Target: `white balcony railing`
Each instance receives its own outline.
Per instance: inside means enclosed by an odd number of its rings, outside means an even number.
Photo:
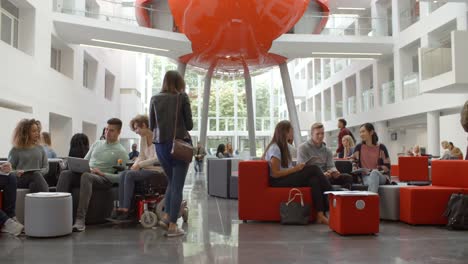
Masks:
[[[403,82],[403,99],[407,99],[419,95],[419,74],[417,73],[413,73],[404,77]]]
[[[424,80],[429,79],[442,74],[448,72],[452,70],[452,48],[420,48],[421,57],[422,79]]]
[[[372,89],[367,89],[369,90],[365,90],[362,94],[362,108],[363,112],[367,112],[374,108],[374,94]]]
[[[356,96],[350,96],[352,97],[347,98],[348,102],[348,106],[347,113],[350,114],[355,114],[356,112]]]
[[[341,100],[339,101],[337,101],[335,107],[336,113],[336,117],[341,117],[345,116],[343,114],[343,101]]]
[[[382,84],[381,91],[380,103],[382,106],[395,103],[395,88],[394,81],[392,81]]]

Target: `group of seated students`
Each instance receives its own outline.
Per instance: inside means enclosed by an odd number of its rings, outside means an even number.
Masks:
[[[218,158],[232,158],[234,155],[232,144],[228,142],[226,145],[222,144],[219,144],[217,149],[216,156]]]
[[[130,169],[117,173],[114,167],[121,161],[125,165],[129,156],[125,149],[118,141],[122,126],[121,120],[114,118],[108,120],[105,132],[105,139],[97,141],[90,147],[88,137],[83,134],[76,134],[71,138],[69,156],[88,160],[91,171],[81,174],[68,170],[61,171],[56,188],[57,192],[71,192],[72,188],[79,187],[79,202],[75,220],[72,231],[84,231],[86,215],[93,189],[109,189],[115,183],[119,183],[119,201],[120,207],[113,212],[109,219],[122,220],[130,220],[129,211],[134,193],[135,182],[143,181],[155,175],[161,175],[163,168],[154,165],[158,163],[152,140],[154,134],[150,131],[148,116],[139,115],[130,121],[131,129],[141,137],[140,144],[140,154]],[[3,192],[3,209],[0,209],[0,223],[1,231],[15,235],[19,235],[23,230],[23,225],[19,223],[15,215],[16,192],[17,188],[28,188],[31,193],[49,191],[49,187],[44,177],[48,171],[48,159],[45,149],[40,145],[41,123],[34,119],[23,119],[18,123],[13,136],[13,147],[8,154],[8,162],[1,164],[0,183],[0,188]],[[169,216],[165,213],[159,224],[164,227],[169,224]]]
[[[297,151],[297,164],[293,166],[292,155],[287,143],[293,140],[293,129],[291,123],[285,120],[280,122],[276,125],[273,137],[262,158],[268,162],[270,169],[270,185],[274,187],[311,187],[311,194],[317,214],[317,223],[328,224],[328,219],[325,214],[328,210],[328,202],[323,192],[332,191],[332,185],[341,185],[349,188],[353,182],[353,176],[341,173],[335,168],[333,153],[327,147],[324,141],[325,130],[322,123],[314,123],[311,128],[311,140],[301,144]],[[390,175],[390,159],[386,146],[380,143],[373,124],[367,123],[361,126],[359,132],[362,142],[354,146],[354,142],[351,136],[344,136],[342,139],[344,147],[344,157],[353,162],[353,169],[361,172],[362,183],[368,186],[368,191],[377,193],[380,185],[389,184],[391,180]]]

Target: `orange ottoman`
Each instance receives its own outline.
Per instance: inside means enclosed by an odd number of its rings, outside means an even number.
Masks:
[[[329,225],[331,229],[341,235],[375,234],[379,232],[379,197],[376,193],[368,192],[344,191],[346,192],[329,192],[329,198],[330,212]]]
[[[400,221],[410,224],[417,225],[442,225],[447,224],[447,218],[443,216],[444,211],[446,210],[447,204],[452,193],[467,193],[467,189],[452,187],[428,186],[423,186],[419,187],[415,187],[411,188],[405,187],[400,188]]]

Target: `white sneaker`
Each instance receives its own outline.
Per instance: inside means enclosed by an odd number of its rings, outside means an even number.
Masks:
[[[165,235],[167,237],[174,237],[183,236],[187,233],[181,228],[177,227],[173,230],[168,230]]]
[[[2,228],[1,227],[1,232],[6,233],[8,233],[17,236],[21,234],[24,228],[25,227],[21,224],[11,219],[8,219],[4,224]]]
[[[85,231],[85,221],[86,220],[82,219],[77,218],[75,221],[75,223],[72,228],[73,230],[73,232],[80,232]]]

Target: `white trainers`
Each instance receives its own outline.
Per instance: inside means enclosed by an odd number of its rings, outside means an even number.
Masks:
[[[25,227],[21,224],[11,219],[8,219],[4,224],[2,228],[1,227],[1,232],[6,233],[8,233],[17,236],[21,234],[24,228]]]
[[[85,221],[86,220],[82,219],[77,218],[75,221],[75,223],[72,228],[73,230],[73,232],[80,232],[85,231]]]
[[[187,233],[181,228],[177,227],[173,230],[168,230],[165,235],[167,237],[174,237],[183,236]]]

